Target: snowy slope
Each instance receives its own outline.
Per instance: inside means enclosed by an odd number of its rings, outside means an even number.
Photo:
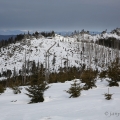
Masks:
[[[56,34],[55,37],[51,38],[43,38],[35,39],[37,38],[27,39],[22,41],[14,44],[10,44],[9,46],[1,48],[0,55],[0,68],[1,66],[0,72],[7,71],[7,69],[11,69],[13,73],[14,67],[16,70],[18,75],[18,71],[21,69],[25,62],[25,52],[26,54],[26,61],[28,61],[28,60],[32,62],[33,60],[37,63],[38,62],[43,63],[45,68],[45,58],[47,50],[53,45],[55,45],[50,49],[49,53],[51,54],[49,58],[50,67],[50,71],[54,71],[53,70],[54,67],[56,71],[60,67],[64,67],[64,63],[68,58],[69,62],[69,64],[68,62],[69,67],[75,66],[77,67],[84,63],[88,66],[91,64],[92,67],[95,68],[95,59],[98,58],[98,69],[100,69],[102,64],[102,61],[105,60],[105,63],[109,63],[110,58],[104,58],[104,54],[105,55],[109,57],[109,51],[111,54],[111,58],[113,59],[117,56],[113,56],[115,51],[112,49],[106,48],[102,46],[98,45],[91,41],[95,41],[99,38],[106,37],[104,38],[111,37],[115,37],[120,40],[120,36],[115,35],[117,34],[104,33],[106,34],[92,36],[88,34],[84,34],[82,35],[80,34],[76,36],[70,37],[65,37]],[[54,56],[55,56],[56,60],[55,66],[52,65],[52,61]],[[95,56],[95,51],[97,52],[97,56]],[[103,54],[103,49],[106,52],[104,53]],[[83,54],[83,50],[84,48],[84,52]],[[0,79],[4,79],[2,78],[0,78]]]
[[[120,87],[111,87],[110,89],[110,93],[114,93],[112,98],[114,99],[108,101],[106,100],[105,99],[103,94],[106,93],[108,88],[106,86],[108,83],[104,81],[102,83],[99,79],[96,84],[98,88],[94,88],[87,91],[83,91],[81,92],[81,96],[77,98],[69,98],[69,94],[64,91],[69,89],[71,82],[66,81],[65,83],[58,83],[50,84],[51,87],[46,91],[44,95],[45,101],[42,103],[31,104],[27,104],[30,100],[30,98],[23,93],[27,93],[26,92],[24,88],[26,87],[22,87],[22,93],[17,95],[13,94],[12,90],[7,88],[7,90],[1,95],[0,96],[0,120],[119,120],[120,118],[120,103],[119,105],[120,97]]]
[[[55,45],[50,51],[50,52],[52,55],[50,57],[50,61],[52,61],[53,57],[53,55],[55,55],[57,56],[57,60],[55,61],[60,61],[60,59],[65,58],[67,54],[67,50],[65,53],[65,49],[70,49],[74,45],[69,45],[69,43],[65,43],[68,41],[74,42],[73,41],[73,39],[65,38],[61,36],[57,36],[56,38],[50,39],[45,38],[41,39],[35,39],[31,40],[27,39],[26,41],[30,42],[29,45],[23,45],[23,42],[14,44],[10,44],[7,48],[1,48],[0,59],[0,65],[2,69],[3,67],[3,71],[7,69],[9,69],[13,70],[15,66],[17,70],[21,69],[22,66],[25,60],[25,49],[26,51],[26,60],[32,61],[35,60],[37,64],[38,61],[42,63],[46,62],[45,61],[45,58],[46,52],[54,43]],[[59,42],[60,40],[65,42],[63,42]],[[56,63],[59,64],[60,64],[60,62]],[[58,45],[59,43],[59,47]]]

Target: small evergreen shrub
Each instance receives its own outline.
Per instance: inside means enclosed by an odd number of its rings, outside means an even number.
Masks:
[[[111,80],[107,80],[109,83],[108,87],[109,85],[109,87],[116,86],[118,87],[120,85],[118,83]]]
[[[12,86],[13,93],[16,94],[20,94],[22,89],[23,88],[21,88],[17,86],[13,87]]]
[[[84,70],[80,77],[80,78],[83,83],[85,83],[84,87],[82,88],[85,90],[87,90],[93,87],[96,87],[95,82],[97,81],[95,79],[97,75],[96,71],[91,70],[93,69],[87,69],[89,70]]]
[[[4,93],[5,89],[0,83],[0,94]]]
[[[73,98],[78,97],[81,95],[82,86],[81,88],[80,83],[76,82],[78,81],[76,80],[75,79],[73,84],[71,84],[71,86],[68,91],[65,91],[70,94],[70,98],[73,97]]]
[[[106,100],[111,100],[112,99],[112,95],[114,95],[109,93],[109,87],[108,89],[108,93],[105,93],[104,95]]]
[[[108,71],[102,71],[101,73],[100,71],[99,78],[101,78],[102,81],[102,78],[106,78],[107,72]]]
[[[11,83],[10,87],[13,91],[14,94],[20,94],[22,89],[21,87],[20,89],[20,85],[19,81],[14,82],[16,83]]]
[[[112,94],[105,93],[107,94],[104,94],[106,100],[108,100],[112,99]]]
[[[43,81],[41,82],[39,82],[35,85],[31,85],[27,88],[25,89],[29,92],[25,94],[31,98],[31,99],[29,103],[34,103],[43,102],[44,101],[44,97],[43,94],[44,96],[44,91],[48,89],[50,87],[46,85],[48,84],[47,83]]]
[[[114,62],[113,61],[109,67],[108,66],[107,74],[110,79],[111,80],[106,80],[110,83],[107,85],[111,87],[114,86],[118,86],[120,85],[116,82],[120,81],[120,67],[119,60],[117,57],[116,60]]]

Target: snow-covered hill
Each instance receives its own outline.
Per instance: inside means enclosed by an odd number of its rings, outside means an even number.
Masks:
[[[107,87],[106,87],[108,83],[105,81],[101,82],[99,79],[96,84],[98,88],[89,89],[91,90],[83,91],[81,92],[81,96],[77,98],[69,98],[69,94],[64,91],[69,89],[67,88],[70,88],[70,83],[72,83],[67,81],[64,83],[58,83],[50,84],[51,87],[46,91],[44,95],[45,101],[42,103],[31,104],[27,104],[30,100],[27,95],[24,94],[27,92],[23,86],[22,93],[20,94],[15,95],[11,89],[7,88],[7,90],[1,95],[0,96],[0,120],[119,120],[120,118],[120,107],[119,103],[120,99],[120,87],[111,87],[110,90],[110,94],[114,93],[112,97],[112,100],[105,100],[104,95],[102,94],[107,93],[108,89]]]
[[[44,63],[45,63],[45,56],[47,51],[51,46],[55,44],[55,46],[49,51],[51,55],[50,58],[50,63],[52,63],[53,56],[57,56],[56,57],[57,64],[56,62],[57,68],[60,64],[61,59],[66,58],[67,52],[67,50],[71,49],[72,52],[74,44],[70,44],[70,42],[74,42],[74,39],[65,38],[61,36],[58,35],[57,37],[50,39],[52,38],[42,38],[38,39],[34,38],[32,40],[28,39],[24,40],[26,41],[19,42],[15,44],[11,44],[8,46],[4,48],[1,48],[0,57],[0,65],[2,69],[2,71],[6,71],[4,70],[9,69],[13,70],[14,68],[14,66],[17,70],[21,69],[23,64],[24,64],[25,60],[25,52],[26,54],[26,60],[32,61],[34,60],[37,64],[37,62]],[[69,56],[69,58],[74,60],[75,59],[71,57],[73,56]],[[68,51],[68,54],[70,54],[70,51]],[[66,42],[69,41],[68,43]]]
[[[45,55],[47,54],[51,55],[49,57],[50,71],[56,70],[57,71],[60,67],[64,67],[65,65],[65,61],[69,62],[68,63],[68,67],[70,67],[74,66],[79,67],[83,64],[86,64],[86,66],[91,66],[95,68],[101,69],[101,67],[104,66],[108,65],[111,59],[113,60],[119,52],[119,51],[114,50],[100,45],[95,44],[94,41],[98,40],[99,38],[103,38],[114,37],[120,40],[120,36],[116,35],[116,33],[105,33],[101,35],[94,35],[94,36],[87,34],[83,34],[75,35],[71,37],[65,37],[56,34],[55,37],[49,37],[47,38],[41,37],[37,39],[33,37],[28,39],[24,39],[20,42],[14,43],[16,44],[11,44],[5,47],[2,47],[0,53],[0,68],[1,66],[0,72],[2,73],[8,69],[12,70],[12,72],[16,69],[18,75],[19,71],[25,63],[25,60],[30,62],[35,61],[37,65],[38,62],[43,64],[45,68],[46,61],[45,63],[46,58],[48,60]],[[53,60],[55,57],[55,63],[53,66]],[[48,54],[48,51],[49,47],[50,49]],[[103,61],[104,61],[104,65],[103,66]]]

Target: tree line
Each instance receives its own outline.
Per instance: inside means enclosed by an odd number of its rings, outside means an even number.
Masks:
[[[3,47],[5,47],[9,45],[10,44],[15,44],[17,42],[21,41],[24,37],[26,34],[25,33],[23,34],[16,35],[16,37],[15,38],[11,37],[7,40],[4,40],[4,39],[0,41],[0,48]],[[32,34],[29,33],[29,30],[27,34],[29,36],[34,36],[36,38],[40,35],[41,35],[45,37],[54,37],[55,36],[55,32],[54,31],[46,32],[37,32],[37,31]]]
[[[19,34],[18,36],[17,34],[15,38],[11,37],[7,40],[1,40],[0,43],[0,48],[3,47],[5,47],[9,45],[10,44],[14,43],[14,45],[17,41],[21,41],[24,37],[24,35],[23,34]]]
[[[119,49],[120,51],[120,40],[117,39],[113,37],[108,37],[110,38],[101,38],[97,41],[96,42],[97,44],[102,45],[106,47],[108,47],[114,49]]]

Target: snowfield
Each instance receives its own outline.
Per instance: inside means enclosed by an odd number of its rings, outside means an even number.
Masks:
[[[17,95],[13,94],[12,90],[8,88],[6,89],[5,93],[1,94],[0,97],[0,120],[120,120],[120,102],[119,104],[120,98],[120,87],[109,87],[111,95],[113,92],[112,100],[105,100],[104,95],[102,94],[107,93],[108,88],[107,85],[108,83],[104,80],[102,83],[100,79],[96,82],[97,87],[86,91],[82,91],[80,97],[76,98],[69,98],[69,94],[64,91],[68,90],[72,81],[67,81],[64,83],[54,83],[49,85],[50,87],[45,93],[44,95],[45,101],[41,103],[31,104],[27,104],[30,100],[30,98],[26,95],[24,94],[27,92],[23,86],[22,93]]]
[[[113,93],[112,100],[105,100],[104,94],[108,92],[108,84],[105,79],[101,82],[98,78],[96,83],[97,87],[89,90],[83,90],[80,97],[76,98],[69,98],[69,94],[64,91],[68,90],[72,81],[67,81],[64,83],[57,83],[49,84],[50,88],[44,93],[44,97],[45,101],[41,103],[31,104],[27,104],[30,102],[30,98],[26,95],[27,91],[24,88],[28,86],[22,86],[21,94],[17,94],[17,95],[13,93],[12,89],[8,88],[6,89],[5,93],[0,95],[0,120],[120,120],[120,87],[110,87],[109,90],[112,95]],[[80,67],[84,64],[86,64],[86,68],[90,66],[94,69],[97,67],[99,71],[105,68],[110,61],[116,59],[116,53],[120,54],[120,53],[113,49],[102,46],[89,41],[95,41],[100,38],[104,38],[113,37],[120,39],[116,34],[106,33],[102,35],[95,35],[93,36],[85,34],[82,36],[65,37],[57,35],[51,39],[47,38],[43,38],[35,39],[37,38],[23,40],[14,44],[11,44],[6,47],[2,47],[0,53],[0,73],[2,73],[8,69],[10,69],[13,73],[15,68],[17,76],[19,75],[19,71],[25,63],[25,59],[31,65],[34,60],[37,65],[38,62],[43,64],[44,68],[45,66],[47,59],[50,65],[50,71],[53,72],[57,71],[61,67],[65,67],[65,62],[68,61],[68,66],[71,67],[75,66],[76,67]],[[51,48],[49,52],[50,57],[46,59],[46,53],[49,48]],[[52,64],[54,56],[56,60],[55,65]],[[0,80],[7,79],[3,76],[0,76]],[[103,67],[103,62],[107,65]],[[97,57],[98,62],[95,61]],[[81,41],[86,40],[88,41]],[[120,86],[120,82],[119,85]]]

